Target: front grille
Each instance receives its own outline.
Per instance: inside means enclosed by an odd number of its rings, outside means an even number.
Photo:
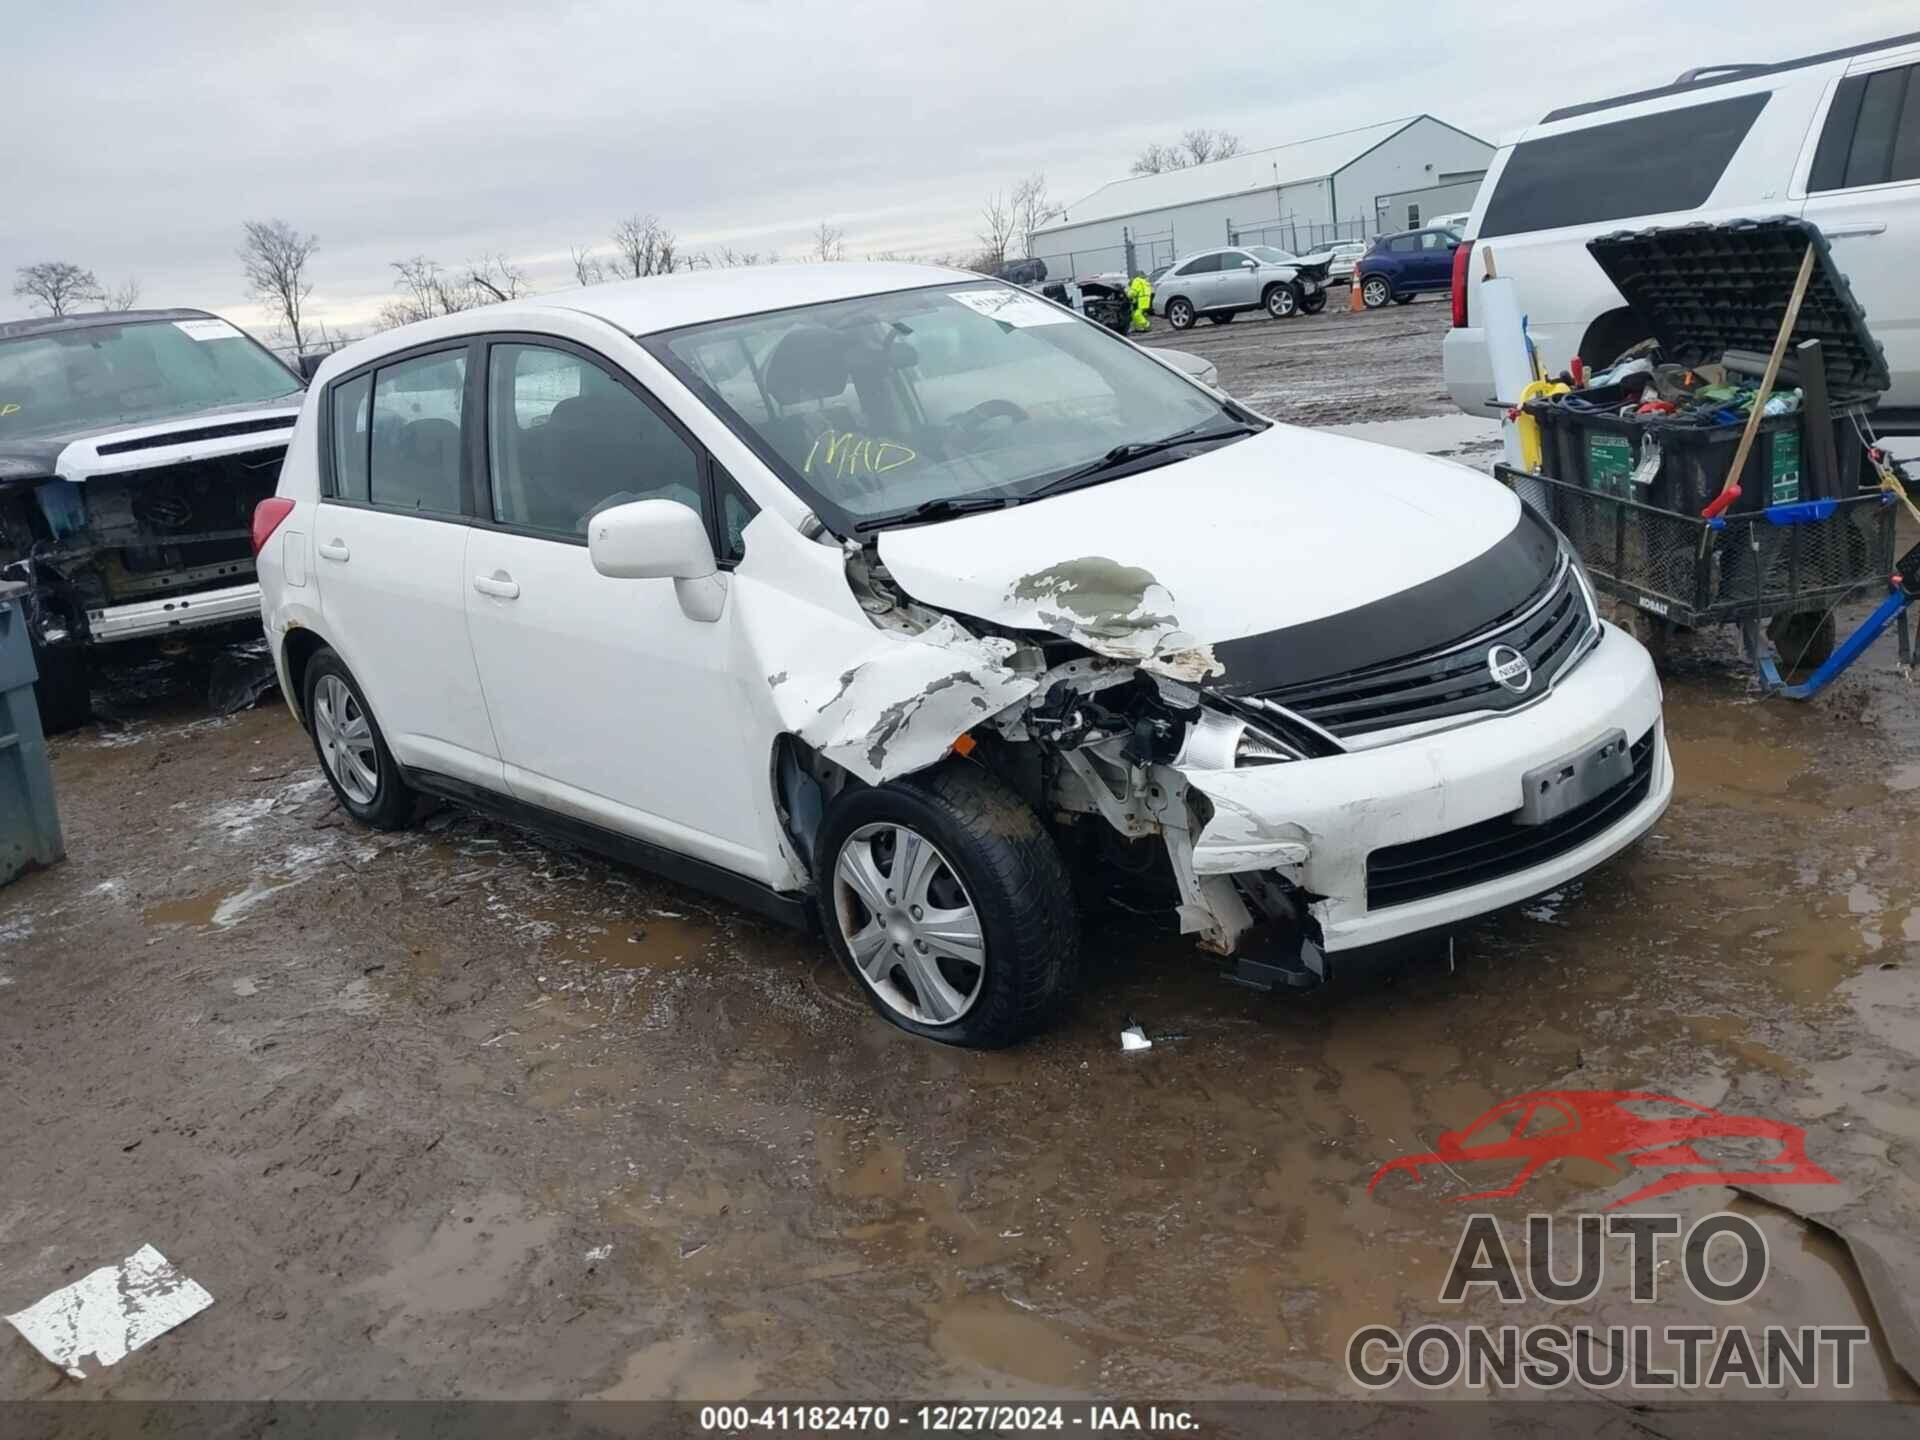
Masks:
[[[1377,910],[1469,887],[1537,866],[1572,850],[1607,829],[1646,798],[1651,788],[1656,730],[1651,729],[1631,746],[1632,776],[1611,789],[1544,824],[1521,826],[1507,815],[1424,839],[1371,852],[1367,865],[1368,909]]]
[[[1476,711],[1511,709],[1542,696],[1592,633],[1596,625],[1571,565],[1563,562],[1549,581],[1516,610],[1473,638],[1360,671],[1349,672],[1262,693],[1259,698],[1288,708],[1338,736],[1349,736]],[[1526,656],[1534,677],[1525,691],[1518,694],[1494,679],[1488,662],[1491,648],[1506,644]]]

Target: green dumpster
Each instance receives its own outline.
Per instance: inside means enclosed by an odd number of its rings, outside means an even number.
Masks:
[[[55,802],[48,753],[37,711],[34,692],[36,672],[20,597],[27,592],[23,583],[0,581],[0,887],[28,870],[53,863],[65,855]]]

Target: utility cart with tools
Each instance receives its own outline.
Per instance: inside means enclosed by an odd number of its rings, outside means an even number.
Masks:
[[[1534,384],[1515,414],[1530,470],[1500,465],[1495,473],[1562,531],[1579,553],[1597,590],[1645,611],[1659,628],[1737,624],[1762,688],[1799,699],[1816,693],[1891,625],[1898,626],[1901,663],[1913,662],[1906,606],[1920,593],[1920,545],[1895,562],[1896,507],[1908,501],[1898,467],[1873,445],[1869,413],[1889,382],[1885,358],[1818,228],[1798,219],[1780,218],[1612,234],[1592,240],[1588,248],[1652,338],[1605,372]],[[1882,600],[1867,621],[1836,648],[1833,616],[1840,604],[1863,597]],[[1781,660],[1818,667],[1799,685],[1781,679]]]

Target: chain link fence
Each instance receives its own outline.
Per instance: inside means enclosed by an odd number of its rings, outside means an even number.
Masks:
[[[1047,266],[1046,281],[1053,282],[1092,278],[1097,275],[1147,273],[1161,266],[1173,264],[1178,255],[1175,232],[1172,228],[1156,233],[1138,233],[1123,227],[1123,244],[1050,252],[1043,249],[1033,257]]]
[[[1267,245],[1298,255],[1306,255],[1342,242],[1365,242],[1378,230],[1375,223],[1360,219],[1329,223],[1302,221],[1289,217],[1256,225],[1240,226],[1228,221],[1226,245]]]

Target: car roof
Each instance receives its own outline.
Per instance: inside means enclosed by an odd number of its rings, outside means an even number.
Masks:
[[[85,329],[145,322],[217,318],[202,310],[186,308],[90,312],[59,317],[39,317],[0,322],[0,340],[43,334],[69,332]]]
[[[947,267],[898,262],[833,262],[805,264],[786,264],[696,271],[568,289],[509,306],[572,310],[596,316],[632,335],[650,334],[686,326],[776,310],[964,281],[991,282],[993,277]]]

